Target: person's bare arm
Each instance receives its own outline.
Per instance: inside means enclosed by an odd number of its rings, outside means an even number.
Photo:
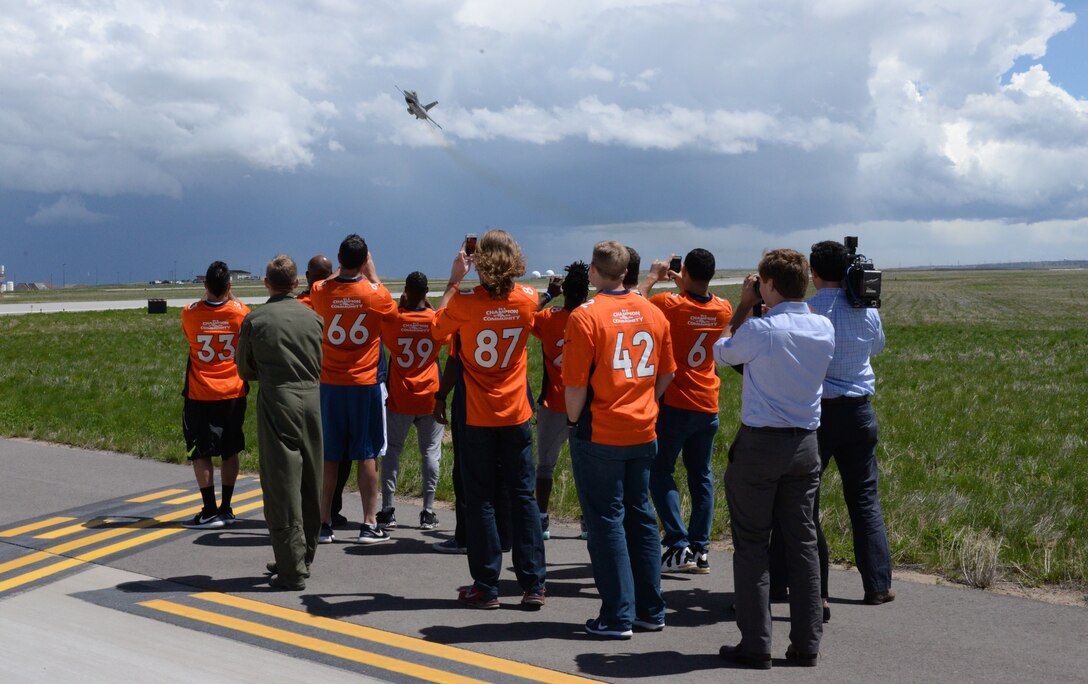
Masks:
[[[433,416],[438,424],[447,425],[448,421],[446,417],[446,406],[448,394],[453,388],[456,383],[460,362],[457,357],[448,357],[440,382],[440,386],[435,398],[435,406],[433,412]]]
[[[564,389],[568,424],[572,424],[577,422],[583,411],[588,397],[588,386],[577,387],[567,386]]]

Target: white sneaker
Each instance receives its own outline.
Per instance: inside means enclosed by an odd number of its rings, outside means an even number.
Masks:
[[[688,547],[668,548],[662,556],[661,572],[689,572],[696,566],[695,557]]]

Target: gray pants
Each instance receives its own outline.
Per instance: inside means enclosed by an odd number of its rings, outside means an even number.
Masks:
[[[536,479],[551,480],[560,454],[561,447],[567,440],[569,432],[566,413],[551,410],[542,404],[538,407],[536,428],[537,460]]]
[[[789,571],[791,642],[800,653],[818,653],[822,634],[822,615],[820,593],[820,575],[815,526],[812,516],[813,501],[818,488],[821,465],[815,431],[761,429],[741,426],[730,449],[725,484],[735,550],[733,558],[736,621],[741,633],[741,647],[746,653],[771,653],[772,623],[769,606],[769,560],[768,551],[773,521],[780,525]]]
[[[423,505],[424,509],[433,509],[436,489],[440,471],[441,446],[444,433],[444,426],[436,422],[432,415],[406,415],[386,410],[387,434],[387,450],[381,460],[382,496],[382,509],[394,508],[400,457],[410,428],[415,424],[421,460],[421,466]]]

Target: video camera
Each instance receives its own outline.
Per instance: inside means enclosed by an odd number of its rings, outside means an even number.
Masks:
[[[881,272],[875,268],[873,263],[863,255],[857,253],[858,238],[854,236],[846,236],[843,241],[848,253],[845,277],[845,291],[850,304],[855,308],[879,308],[881,303],[880,297],[881,289]]]

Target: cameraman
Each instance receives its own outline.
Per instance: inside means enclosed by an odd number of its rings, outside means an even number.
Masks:
[[[822,473],[833,457],[837,463],[851,523],[856,564],[863,581],[865,604],[878,605],[894,600],[896,593],[891,587],[891,557],[879,498],[876,450],[878,439],[877,417],[870,401],[875,392],[875,377],[869,358],[884,349],[885,337],[877,308],[852,308],[843,288],[850,256],[846,246],[834,240],[813,244],[810,259],[812,277],[817,293],[809,302],[813,310],[831,320],[835,330],[835,351],[823,384],[822,413],[818,436]],[[828,597],[828,552],[826,540],[819,523],[819,496],[817,492],[815,511],[821,567],[821,596]],[[825,621],[829,617],[825,602]]]

